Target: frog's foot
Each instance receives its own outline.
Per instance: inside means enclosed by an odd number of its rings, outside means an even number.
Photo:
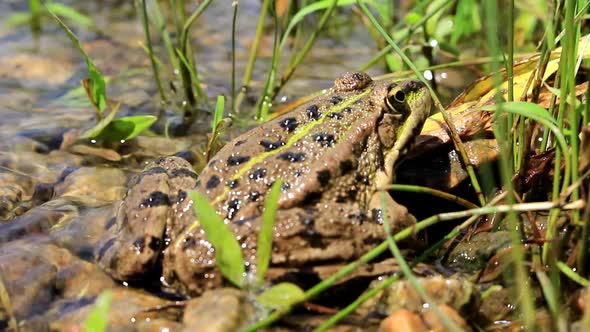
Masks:
[[[200,295],[206,290],[220,287],[223,283],[223,276],[216,265],[215,257],[215,253],[211,244],[205,237],[200,228],[184,233],[166,248],[162,262],[162,270],[164,288],[168,288],[177,293],[193,296]]]
[[[397,203],[391,196],[389,193],[383,191],[379,192],[376,192],[371,198],[369,202],[369,209],[373,219],[381,223],[388,221],[391,228],[392,235],[394,234],[404,229],[404,228],[412,226],[416,224],[416,219],[413,215],[409,213],[406,207]]]

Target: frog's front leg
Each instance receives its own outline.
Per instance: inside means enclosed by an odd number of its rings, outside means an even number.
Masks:
[[[115,225],[111,226],[110,232],[111,236],[107,237],[98,243],[95,252],[95,257],[99,265],[114,278],[120,280],[132,280],[140,278],[144,273],[153,269],[161,252],[170,208],[170,193],[169,176],[164,168],[159,166],[157,161],[129,182],[129,187],[126,197],[119,207]]]
[[[391,228],[392,235],[408,227],[415,225],[416,221],[415,217],[411,214],[410,214],[405,206],[401,205],[394,200],[388,192],[384,191],[378,191],[374,193],[369,201],[369,209],[373,219],[378,220],[380,223],[388,221]]]

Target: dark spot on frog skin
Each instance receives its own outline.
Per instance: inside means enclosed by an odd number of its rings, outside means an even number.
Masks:
[[[284,129],[290,132],[294,131],[298,126],[299,124],[297,121],[297,119],[293,117],[289,117],[279,121],[279,125]]]
[[[237,141],[235,144],[235,146],[239,146],[247,142],[247,140],[239,140],[241,141]]]
[[[182,242],[181,248],[183,252],[189,249],[191,249],[195,247],[197,243],[196,244],[196,239],[192,236],[190,236],[183,239],[183,244]]]
[[[358,193],[358,190],[356,189],[352,189],[347,192],[349,200],[350,199],[355,199]]]
[[[266,152],[274,150],[280,147],[285,145],[285,141],[281,140],[279,140],[274,142],[267,140],[261,140],[260,143],[260,145],[264,147]]]
[[[141,237],[137,239],[133,242],[134,249],[139,253],[143,253],[144,250],[146,246],[152,250],[153,251],[159,251],[160,249],[161,241],[157,238],[152,236],[149,236],[145,237]]]
[[[369,183],[369,177],[367,176],[358,174],[356,177],[357,182],[358,182],[364,185],[368,185]]]
[[[382,243],[383,240],[382,239],[371,236],[368,236],[363,239],[363,244],[368,245],[376,245]]]
[[[177,198],[177,202],[180,203],[184,201],[187,197],[188,196],[187,192],[183,190],[179,190],[178,193]]]
[[[106,241],[103,246],[99,249],[97,260],[101,260],[104,256],[104,255],[114,244],[116,240],[116,237],[113,237]]]
[[[256,181],[263,179],[266,175],[267,171],[263,168],[259,168],[257,169],[249,175],[249,178]]]
[[[360,222],[366,221],[367,220],[367,216],[364,212],[360,211],[358,212],[349,214],[348,217],[350,219],[354,219]]]
[[[332,96],[330,100],[330,103],[334,105],[338,104],[339,103],[343,100],[342,97],[338,96]]]
[[[318,172],[317,173],[317,178],[319,182],[322,186],[327,186],[325,185],[329,184],[331,177],[330,171],[328,170],[322,170]]]
[[[247,194],[246,198],[250,201],[255,202],[260,198],[260,193],[257,191],[253,191],[248,194]]]
[[[140,237],[133,242],[133,246],[136,252],[139,253],[143,253],[143,251],[145,247],[145,239],[144,237]]]
[[[343,110],[343,112],[347,113],[351,113],[352,112],[352,108],[350,107],[345,107]]]
[[[109,219],[105,225],[105,229],[107,230],[111,228],[116,222],[116,219],[117,218],[113,217]]]
[[[239,182],[236,178],[235,180],[233,180],[227,183],[227,185],[230,189],[234,189],[238,186]]]
[[[279,159],[291,162],[301,162],[305,161],[305,155],[304,153],[292,152],[286,152],[279,155],[278,158]]]
[[[190,150],[184,150],[186,151],[181,151],[173,155],[185,160],[191,164],[194,164],[196,160],[196,155]]]
[[[227,161],[228,165],[232,166],[236,166],[246,162],[250,160],[250,156],[232,156],[227,159]]]
[[[303,175],[303,172],[300,170],[295,170],[293,173],[293,174],[295,177],[299,177]]]
[[[145,171],[136,176],[130,181],[129,186],[130,187],[132,187],[136,185],[141,182],[144,177],[153,175],[158,174],[167,174],[166,170],[162,167],[157,166],[159,167],[153,167],[148,170]]]
[[[280,191],[283,193],[287,192],[291,187],[290,183],[286,182],[283,182],[281,186]]]
[[[334,119],[339,120],[343,119],[344,115],[342,113],[338,112],[333,112],[335,113],[330,113],[327,115],[329,118],[333,118]]]
[[[335,142],[335,138],[334,135],[326,133],[317,133],[319,134],[314,134],[312,137],[314,141],[319,143],[324,147],[328,147],[332,146]]]
[[[220,180],[218,176],[214,175],[210,177],[206,184],[206,189],[212,189],[218,186],[220,182]]]
[[[155,191],[151,193],[150,193],[149,197],[141,202],[140,205],[143,206],[147,207],[160,206],[164,205],[169,206],[170,204],[169,196],[166,194],[160,191]]]
[[[171,178],[184,176],[189,177],[196,179],[198,177],[196,173],[188,169],[184,168],[179,168],[181,169],[176,169],[171,172]]]
[[[344,175],[348,173],[353,170],[353,162],[350,160],[344,160],[340,162],[339,166],[341,174]]]
[[[314,121],[319,119],[321,116],[322,115],[320,111],[319,113],[319,109],[317,105],[311,105],[306,109],[307,115],[309,119]]]
[[[228,203],[227,208],[228,214],[227,219],[231,220],[232,219],[233,219],[239,210],[241,206],[241,202],[240,200],[236,198],[237,199],[233,199]]]
[[[208,163],[208,167],[210,168],[214,166],[217,162],[217,160],[213,159]]]
[[[319,202],[322,196],[322,192],[317,191],[307,192],[303,200],[303,204],[305,205],[309,204],[310,205]]]

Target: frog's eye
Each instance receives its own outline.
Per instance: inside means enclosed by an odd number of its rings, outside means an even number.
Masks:
[[[394,100],[399,103],[403,103],[404,102],[406,97],[404,92],[400,90],[398,90],[394,95]]]
[[[389,108],[393,111],[399,113],[406,113],[406,106],[404,103],[406,100],[406,95],[404,91],[402,90],[391,90],[388,94],[386,101]]]

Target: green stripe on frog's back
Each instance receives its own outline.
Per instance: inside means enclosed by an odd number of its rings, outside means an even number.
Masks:
[[[297,142],[301,140],[309,134],[316,126],[321,125],[330,114],[336,113],[351,105],[358,100],[370,93],[373,90],[369,88],[362,92],[350,97],[341,103],[331,107],[326,111],[322,115],[318,120],[308,122],[303,126],[298,127],[293,134],[284,145],[274,150],[263,152],[247,161],[237,172],[230,180],[237,180],[243,176],[257,164],[272,156],[283,152],[293,146]],[[231,188],[225,187],[223,192],[214,199],[211,203],[214,205],[225,199]]]

